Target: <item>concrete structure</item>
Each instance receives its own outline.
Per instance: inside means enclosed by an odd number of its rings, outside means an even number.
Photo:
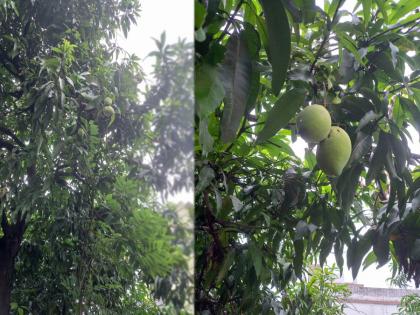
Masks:
[[[420,294],[420,290],[397,289],[389,288],[377,288],[365,287],[359,284],[350,283],[348,286],[352,293],[352,294],[346,301],[345,315],[390,315],[396,313],[398,310],[398,306],[401,298],[406,295],[413,294]]]

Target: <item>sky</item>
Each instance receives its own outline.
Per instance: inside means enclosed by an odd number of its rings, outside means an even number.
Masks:
[[[147,73],[151,70],[152,59],[146,56],[155,49],[155,44],[152,38],[159,38],[162,32],[165,31],[168,43],[174,43],[180,38],[185,38],[192,43],[194,35],[193,32],[194,9],[193,0],[140,0],[141,6],[141,14],[137,26],[133,27],[126,40],[121,34],[119,41],[120,45],[129,52],[135,54],[142,59],[141,63],[144,71]],[[360,272],[355,282],[366,286],[375,287],[389,287],[389,285],[385,280],[391,276],[389,269],[386,264],[383,268],[377,269],[373,266],[365,270]],[[170,198],[175,201],[186,201],[193,202],[193,192],[189,191]],[[303,140],[299,139],[293,144],[293,148],[298,156],[303,156],[306,144]],[[355,0],[346,0],[344,4],[343,9],[350,11],[353,9]],[[352,282],[351,272],[344,268],[343,282]],[[416,145],[411,143],[412,150],[417,153],[420,153],[420,146]],[[418,135],[413,128],[412,132],[414,141],[418,140]],[[323,0],[316,0],[317,5],[323,8]],[[332,257],[328,257],[328,262],[332,264],[336,260]]]

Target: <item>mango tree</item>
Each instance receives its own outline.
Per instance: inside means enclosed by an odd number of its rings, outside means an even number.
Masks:
[[[365,0],[351,1],[335,0],[322,2],[289,0],[226,0],[195,1],[195,36],[196,58],[195,68],[196,124],[195,132],[196,230],[196,310],[204,314],[219,314],[225,312],[235,314],[282,314],[281,294],[290,282],[307,274],[308,263],[324,264],[329,256],[333,255],[340,270],[349,267],[356,278],[361,266],[381,266],[392,260],[395,274],[400,273],[420,284],[420,201],[419,155],[411,151],[418,148],[418,133],[420,129],[419,22],[418,4],[415,0],[399,1]],[[351,146],[347,157],[342,148],[321,158],[314,153],[329,139],[306,144],[304,156],[296,155],[293,143],[300,137],[298,115],[301,110],[315,104],[320,105],[328,111],[334,128],[348,134]],[[338,158],[344,160],[333,167]]]

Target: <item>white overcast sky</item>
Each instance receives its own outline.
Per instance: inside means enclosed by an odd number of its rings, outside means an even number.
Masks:
[[[121,46],[131,53],[134,53],[142,59],[142,66],[146,73],[150,71],[150,67],[152,60],[147,59],[146,56],[155,49],[155,44],[151,37],[159,38],[161,33],[165,30],[167,37],[167,43],[175,43],[180,38],[186,38],[189,42],[193,42],[194,4],[193,0],[140,0],[141,6],[141,14],[138,21],[138,25],[133,27],[126,40],[121,36],[119,41]],[[371,267],[364,271],[359,272],[356,282],[364,285],[374,287],[388,287],[389,285],[385,280],[391,276],[389,269],[387,266],[378,269]],[[298,141],[293,147],[301,157],[307,144],[302,141]],[[193,202],[193,192],[186,192],[175,199]],[[343,9],[350,11],[353,9],[355,0],[346,0],[344,4]],[[352,282],[351,273],[344,268],[345,272],[342,280],[346,282]],[[317,5],[323,8],[323,0],[316,0]],[[416,151],[420,149],[418,145],[412,144],[412,148]],[[418,135],[413,129],[414,136],[414,140],[418,140]],[[335,261],[333,257],[327,260],[331,263]]]

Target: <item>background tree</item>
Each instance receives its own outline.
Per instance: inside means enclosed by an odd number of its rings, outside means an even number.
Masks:
[[[310,273],[310,277],[302,281],[298,281],[289,285],[285,290],[281,302],[282,308],[286,311],[282,314],[292,314],[337,315],[344,315],[345,300],[351,293],[346,284],[340,284],[335,282],[338,278],[334,267],[318,268],[313,269]]]
[[[418,314],[420,311],[420,298],[418,295],[412,294],[413,295],[408,295],[403,297],[401,300],[400,305],[398,308],[398,313],[395,314],[407,315],[411,315]]]
[[[196,310],[203,313],[256,314],[279,313],[270,303],[278,298],[273,292],[282,292],[292,282],[306,274],[306,265],[317,263],[323,265],[330,254],[335,255],[337,265],[342,272],[346,255],[347,266],[356,277],[361,266],[383,265],[392,260],[395,273],[402,272],[418,286],[420,282],[419,255],[419,156],[410,151],[410,140],[417,144],[420,119],[418,38],[419,18],[416,1],[358,0],[351,11],[343,10],[343,0],[324,1],[322,8],[313,1],[293,1],[255,0],[215,1],[196,1],[195,20],[196,169],[195,173],[196,189]],[[291,142],[296,140],[296,113],[309,104],[322,104],[331,113],[333,125],[342,127],[349,135],[352,143],[351,156],[342,174],[337,177],[327,177],[318,167],[312,145],[306,149],[304,158],[299,158],[292,149]]]
[[[70,314],[151,314],[159,312],[152,293],[156,276],[169,276],[175,267],[182,271],[185,266],[185,257],[171,236],[171,224],[158,212],[157,191],[170,191],[179,186],[168,186],[157,178],[166,172],[162,169],[146,177],[145,168],[165,166],[170,174],[182,157],[191,154],[191,146],[176,147],[188,132],[187,126],[174,133],[176,121],[167,125],[167,129],[158,126],[171,114],[175,116],[188,105],[175,98],[173,79],[165,74],[185,68],[192,53],[185,50],[181,64],[180,54],[187,45],[181,43],[171,48],[175,51],[156,63],[160,73],[145,94],[140,97],[138,87],[143,78],[138,58],[121,50],[116,43],[116,32],[121,31],[126,35],[139,14],[139,1],[7,1],[0,5],[0,108],[2,115],[0,126],[1,229],[0,236],[0,314],[10,314],[10,305],[15,313]],[[186,78],[176,91],[186,91],[192,75]],[[166,145],[164,132],[171,132],[167,137],[179,137]],[[168,154],[171,148],[172,161],[160,158]],[[164,143],[163,148],[156,149],[156,145]],[[166,108],[158,115],[160,107]]]

